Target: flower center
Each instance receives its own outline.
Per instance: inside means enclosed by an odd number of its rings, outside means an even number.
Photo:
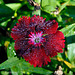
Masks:
[[[35,33],[32,33],[32,31],[30,35],[29,33],[29,42],[28,40],[29,44],[34,44],[32,45],[38,46],[42,45],[43,42],[45,42],[45,38],[43,37],[43,33],[41,32],[36,33],[38,32]]]
[[[39,43],[40,41],[39,37],[38,39],[37,37],[35,40],[36,43]]]

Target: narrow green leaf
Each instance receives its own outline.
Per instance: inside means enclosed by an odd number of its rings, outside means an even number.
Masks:
[[[66,2],[62,5],[59,7],[59,12],[61,12],[66,6],[69,2],[68,0],[67,2]]]

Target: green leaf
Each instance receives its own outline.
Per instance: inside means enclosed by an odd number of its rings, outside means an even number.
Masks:
[[[67,42],[68,46],[67,44],[68,54],[68,58],[72,64],[73,63],[75,66],[75,60],[74,62],[75,58],[75,30],[73,29],[69,32],[68,36],[69,35],[67,38]],[[75,27],[74,26],[74,28],[75,28]]]
[[[9,72],[5,71],[1,71],[1,75],[9,75]]]
[[[52,12],[50,11],[55,11],[56,9],[55,10],[56,7],[56,3],[57,5],[56,0],[45,0],[47,1],[43,0],[42,1],[42,10],[48,13]]]
[[[60,30],[61,31],[65,34],[63,35],[68,37],[70,35],[69,32],[73,29],[75,28],[75,23],[73,24],[72,24],[68,26],[67,26]]]
[[[73,66],[74,64],[75,66],[75,60],[74,62],[75,58],[75,29],[74,31],[75,27],[75,23],[73,24],[72,24],[60,30],[64,33],[65,37],[66,35],[66,40],[68,53],[68,58]]]
[[[75,6],[75,1],[70,1],[68,5],[71,6]]]
[[[34,7],[32,6],[28,3],[27,2],[27,6],[30,10],[34,10]]]
[[[8,23],[11,19],[7,19],[6,21],[0,23],[0,26],[5,27],[6,27]]]
[[[23,72],[21,66],[20,67],[19,62],[17,65],[12,67],[11,69],[12,75],[23,75]]]
[[[49,0],[49,5],[54,7],[55,9],[56,7],[56,3],[57,5],[56,0]],[[45,0],[45,2],[46,2],[46,1]]]
[[[73,75],[73,72],[71,71],[69,71],[68,75]]]
[[[42,7],[47,6],[45,5],[49,5],[49,0],[42,0]]]
[[[23,59],[20,59],[20,61],[17,57],[14,57],[10,58],[1,64],[0,65],[0,71],[2,69],[11,68],[11,69],[14,75],[15,73],[17,75],[18,74],[22,75],[23,70],[24,71],[28,72],[32,72],[42,74],[52,74],[54,72],[44,69],[45,68],[35,67],[35,68],[32,66],[27,62]]]
[[[10,8],[4,5],[0,5],[0,22],[2,22],[10,18],[11,18],[11,17],[14,13],[14,11]]]
[[[56,6],[56,0],[42,0],[42,7],[44,7],[48,5],[53,7],[54,9]]]
[[[31,66],[30,63],[24,61],[26,60],[23,59],[19,61],[22,62],[20,64],[21,68],[27,72],[32,72],[42,74],[52,74],[54,72],[44,69],[45,68],[35,67]]]
[[[67,46],[67,49],[68,49],[68,57],[71,63],[74,63],[75,64],[74,60],[75,60],[75,43],[70,44]],[[74,41],[75,41],[75,38],[74,38]],[[70,39],[68,41],[70,41]],[[71,38],[72,39],[72,38]]]
[[[59,1],[56,1],[56,5],[59,6],[61,6]]]
[[[75,71],[75,67],[71,69],[74,73]]]
[[[7,49],[7,54],[8,58],[14,57],[16,54],[14,48],[14,43],[10,43]]]
[[[7,6],[13,10],[18,10],[21,6],[22,8],[22,4],[20,3],[9,3],[11,4],[6,4],[6,6]]]
[[[0,0],[0,4],[4,4],[4,1],[2,0]]]
[[[4,5],[0,5],[0,17],[5,17],[14,15],[13,14],[13,10],[10,8]]]
[[[56,9],[52,6],[48,5],[42,8],[44,12],[45,11],[49,13],[51,12],[49,11],[55,11]]]
[[[3,69],[10,68],[18,64],[19,63],[19,59],[17,57],[13,57],[11,58],[10,58],[1,64],[0,65],[0,70]]]

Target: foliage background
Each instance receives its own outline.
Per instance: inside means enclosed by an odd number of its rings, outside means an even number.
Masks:
[[[28,0],[0,0],[0,75],[24,75],[22,74],[29,75],[42,75],[40,74],[45,75],[43,74],[48,75],[53,75],[56,70],[57,70],[58,66],[61,66],[62,67],[63,75],[75,75],[75,0],[33,0],[36,2],[40,4],[41,5],[41,9],[36,11],[35,9],[34,11],[34,6],[32,6],[26,1]],[[66,42],[65,43],[65,48],[63,49],[64,51],[63,53],[59,54],[56,56],[52,58],[51,57],[51,62],[46,65],[47,66],[37,67],[35,68],[32,66],[22,58],[18,58],[15,52],[14,47],[14,42],[10,35],[11,31],[11,30],[15,25],[18,21],[19,18],[23,16],[29,16],[27,17],[34,15],[34,14],[39,15],[45,18],[47,19],[45,20],[51,20],[55,19],[58,22],[59,26],[58,30],[62,31],[64,33]]]

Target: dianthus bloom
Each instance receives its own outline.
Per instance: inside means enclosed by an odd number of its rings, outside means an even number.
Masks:
[[[21,56],[32,65],[32,63],[34,67],[38,66],[41,67],[43,63],[43,65],[49,64],[47,63],[51,61],[50,58],[51,57],[55,56],[56,55],[58,54],[56,53],[62,53],[63,51],[62,47],[63,49],[64,47],[64,42],[65,42],[63,33],[57,30],[58,26],[58,24],[55,20],[49,21],[45,21],[45,19],[43,19],[43,17],[38,16],[34,15],[34,16],[30,18],[31,17],[27,18],[28,17],[24,16],[17,21],[20,23],[16,23],[16,27],[15,25],[13,29],[12,27],[11,35],[12,37],[15,41],[15,46],[14,46],[17,53]]]

